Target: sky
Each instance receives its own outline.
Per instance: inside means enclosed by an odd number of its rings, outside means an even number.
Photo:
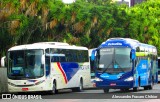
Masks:
[[[62,0],[62,2],[65,2],[63,3],[69,4],[75,2],[75,0]]]

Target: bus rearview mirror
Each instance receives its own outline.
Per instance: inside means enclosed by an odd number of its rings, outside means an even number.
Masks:
[[[132,49],[130,55],[132,60],[134,60],[136,56],[135,55],[135,51],[133,50]]]
[[[95,60],[95,56],[96,50],[92,50],[91,57],[91,61],[94,61]]]
[[[92,53],[91,58],[91,60],[94,61],[95,57]]]
[[[5,62],[6,56],[3,56],[1,59],[1,66],[4,67],[5,67]]]

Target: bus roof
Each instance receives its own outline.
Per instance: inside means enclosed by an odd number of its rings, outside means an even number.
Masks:
[[[149,48],[157,48],[155,46],[147,44],[142,43],[137,40],[129,38],[111,38],[107,40],[101,44],[98,48],[108,47],[115,46],[125,46],[130,47],[134,49],[139,46],[142,46],[146,48],[146,47]]]
[[[106,41],[113,40],[125,40],[129,42],[134,42],[139,43],[139,41],[134,39],[128,38],[111,38]]]
[[[70,45],[68,43],[58,42],[38,42],[33,44],[49,44],[54,45],[65,46]]]
[[[86,47],[72,45],[66,44],[68,43],[54,42],[41,42],[37,43],[29,44],[22,45],[11,47],[8,51],[16,50],[20,50],[35,49],[40,49],[53,48],[68,49],[77,49],[84,50],[88,50],[88,48]]]

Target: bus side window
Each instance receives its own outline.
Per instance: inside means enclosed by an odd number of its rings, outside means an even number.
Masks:
[[[65,56],[61,56],[60,58],[60,62],[66,62]]]
[[[47,77],[50,73],[50,56],[47,56],[46,54],[45,59],[45,63],[46,75]],[[50,54],[49,53],[49,49],[46,49],[46,53]]]
[[[46,62],[45,66],[46,70],[46,76],[48,76],[50,72],[50,62],[49,57],[47,58],[46,56],[45,64]]]
[[[57,56],[52,56],[51,61],[52,62],[59,62],[59,57]]]

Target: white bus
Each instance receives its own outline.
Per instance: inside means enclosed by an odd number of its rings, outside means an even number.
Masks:
[[[82,91],[84,87],[88,87],[90,83],[91,78],[90,73],[90,66],[89,57],[88,52],[89,54],[88,48],[84,47],[79,47],[74,45],[70,45],[66,43],[54,42],[41,42],[39,43],[38,43],[23,45],[13,47],[8,50],[7,63],[8,63],[7,67],[8,85],[8,91],[11,92],[25,92],[44,91],[48,91],[55,94],[59,92],[57,91],[60,89],[70,88],[74,91]]]

